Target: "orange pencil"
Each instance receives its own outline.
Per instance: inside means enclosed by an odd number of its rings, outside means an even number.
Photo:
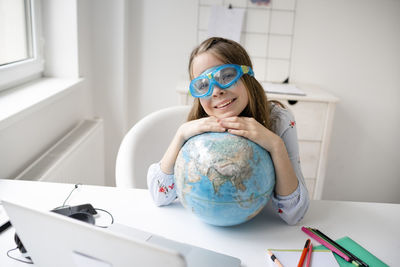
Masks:
[[[311,242],[310,239],[307,239],[306,244],[305,242],[304,248],[301,255],[299,262],[297,267],[302,267],[304,262],[304,260],[306,256],[308,249],[309,243]]]

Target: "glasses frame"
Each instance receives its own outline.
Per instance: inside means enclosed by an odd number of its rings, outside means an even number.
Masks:
[[[192,96],[198,98],[202,98],[211,96],[212,93],[215,85],[222,89],[226,89],[230,87],[235,83],[245,74],[247,74],[254,77],[254,73],[251,67],[245,65],[229,64],[225,64],[220,66],[219,66],[207,73],[203,74],[192,80],[189,87],[189,91]],[[221,84],[214,79],[215,74],[222,69],[230,67],[235,68],[238,74],[232,81],[225,85]],[[199,94],[195,88],[194,85],[196,81],[200,80],[201,79],[205,79],[209,80],[209,87],[207,92],[203,94]]]

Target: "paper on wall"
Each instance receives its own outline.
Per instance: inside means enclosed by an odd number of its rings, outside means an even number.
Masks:
[[[242,28],[245,11],[245,9],[241,8],[229,8],[221,6],[212,6],[211,11],[208,28],[208,37],[221,37],[233,40],[237,42],[240,42]]]

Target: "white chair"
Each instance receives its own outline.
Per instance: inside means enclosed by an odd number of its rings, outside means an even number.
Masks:
[[[116,166],[116,187],[147,188],[147,184],[146,180],[148,167],[153,163],[160,161],[162,157],[169,145],[179,126],[185,121],[190,110],[190,106],[176,106],[159,110],[148,115],[135,124],[128,132],[123,139],[117,155]]]

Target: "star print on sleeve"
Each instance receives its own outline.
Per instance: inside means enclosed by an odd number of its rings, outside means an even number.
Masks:
[[[284,207],[283,204],[279,203],[278,203],[277,207],[278,205],[278,213],[283,213],[282,207],[283,208]]]

